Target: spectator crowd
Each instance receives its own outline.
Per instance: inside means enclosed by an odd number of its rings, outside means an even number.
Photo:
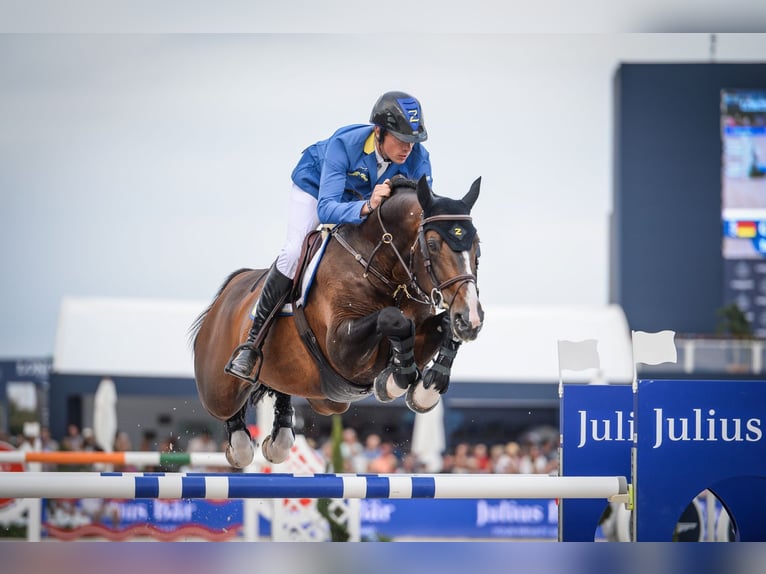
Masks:
[[[522,474],[556,474],[558,470],[558,440],[551,437],[537,437],[533,434],[526,435],[519,440],[489,444],[482,442],[472,443],[461,440],[442,454],[440,469],[428,469],[418,456],[403,445],[386,440],[377,433],[368,433],[361,440],[355,428],[347,427],[343,429],[340,447],[344,468],[334,470],[339,472],[360,473],[419,473],[424,472]],[[80,430],[77,425],[69,424],[66,435],[58,440],[54,439],[47,428],[41,428],[39,448],[44,451],[97,451],[102,449],[96,445],[92,430],[88,428]],[[133,450],[161,452],[179,452],[185,450],[178,438],[168,437],[159,441],[146,434],[138,448],[134,449],[128,433],[119,430],[115,435],[113,450],[128,452]],[[186,452],[223,452],[225,445],[215,441],[208,429],[203,429],[189,438],[185,448]],[[332,442],[328,437],[321,440],[308,439],[309,444],[327,461],[332,461]],[[23,436],[4,436],[0,433],[0,440],[18,448],[32,448],[32,440]],[[56,470],[56,465],[46,465],[46,470]],[[156,470],[175,470],[165,468]]]

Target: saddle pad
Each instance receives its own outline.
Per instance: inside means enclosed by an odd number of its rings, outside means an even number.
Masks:
[[[330,237],[330,228],[322,227],[322,242],[320,246],[305,268],[301,281],[300,297],[296,301],[297,305],[302,306],[315,278],[316,271],[323,256]],[[293,305],[287,301],[280,311],[279,316],[291,316],[293,313]],[[251,320],[255,318],[256,303],[250,313]]]

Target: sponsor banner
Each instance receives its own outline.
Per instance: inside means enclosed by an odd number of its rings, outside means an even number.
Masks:
[[[560,421],[562,440],[562,476],[630,476],[630,455],[632,444],[632,436],[635,429],[632,389],[630,385],[582,385],[564,384]]]
[[[149,537],[160,540],[175,540],[185,537],[191,537],[209,540],[227,540],[241,535],[243,520],[243,504],[241,500],[214,501],[201,499],[187,500],[159,500],[147,499],[127,500],[105,499],[48,499],[44,501],[42,531],[50,537],[69,540],[90,536],[118,540],[140,537]]]
[[[711,462],[726,457],[729,476],[750,474],[752,467],[752,459],[764,454],[764,419],[766,415],[766,385],[761,381],[680,381],[640,381],[638,396],[639,418],[643,421],[637,444],[645,451],[652,454],[651,461],[662,464],[677,463],[681,454],[690,457],[683,462],[690,474],[710,475]]]
[[[633,409],[633,394],[631,385],[598,385],[564,384],[560,412],[561,446],[560,469],[563,476],[631,476],[631,459],[632,437],[635,427],[635,419]],[[561,541],[592,541],[599,537],[598,527],[599,521],[607,506],[606,500],[569,499],[561,501]]]
[[[361,501],[361,517],[362,537],[369,539],[381,539],[402,537],[488,539],[496,538],[553,539],[557,538],[558,508],[555,500],[539,499],[509,500],[482,500],[446,499],[440,500],[418,499],[369,499]]]
[[[722,500],[737,522],[740,540],[765,540],[766,533],[761,513],[766,507],[766,439],[764,435],[764,419],[766,415],[766,386],[763,381],[673,380],[641,380],[635,397],[637,417],[641,422],[637,440],[636,463],[639,473],[635,484],[638,525],[637,535],[640,540],[671,540],[673,527],[689,501],[706,488],[713,490]]]
[[[43,536],[64,540],[92,537],[120,540],[145,537],[165,541],[193,538],[209,540],[229,540],[243,537],[243,501],[163,500],[66,499],[43,501]],[[521,500],[407,499],[361,499],[361,531],[364,539],[374,540],[394,538],[529,539],[557,539],[558,509],[556,500],[540,499]],[[259,523],[260,537],[270,537],[271,523],[260,516]]]

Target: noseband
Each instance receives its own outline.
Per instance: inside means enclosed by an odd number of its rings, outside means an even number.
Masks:
[[[442,307],[447,308],[443,295],[442,290],[454,284],[459,283],[458,290],[466,283],[476,283],[476,276],[471,273],[460,274],[441,282],[436,278],[425,239],[425,225],[435,221],[471,221],[471,215],[438,215],[422,219],[419,226],[417,235],[410,249],[409,265],[404,259],[394,243],[393,236],[386,228],[381,215],[382,208],[376,210],[378,222],[382,231],[379,241],[370,255],[369,259],[365,259],[356,249],[345,240],[339,232],[342,226],[333,227],[332,234],[338,241],[364,268],[363,277],[368,278],[371,273],[392,290],[392,296],[398,301],[402,295],[412,301],[431,306],[435,309]],[[408,282],[397,284],[385,276],[372,265],[372,261],[379,250],[383,245],[389,245],[407,275]],[[413,270],[415,249],[418,244],[427,271],[433,287],[428,295],[420,286]]]

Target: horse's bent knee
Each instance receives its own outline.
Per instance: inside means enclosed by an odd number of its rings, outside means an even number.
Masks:
[[[411,319],[407,318],[400,310],[394,307],[386,307],[379,312],[377,323],[379,332],[385,336],[400,339],[407,338],[414,335],[414,325]]]

